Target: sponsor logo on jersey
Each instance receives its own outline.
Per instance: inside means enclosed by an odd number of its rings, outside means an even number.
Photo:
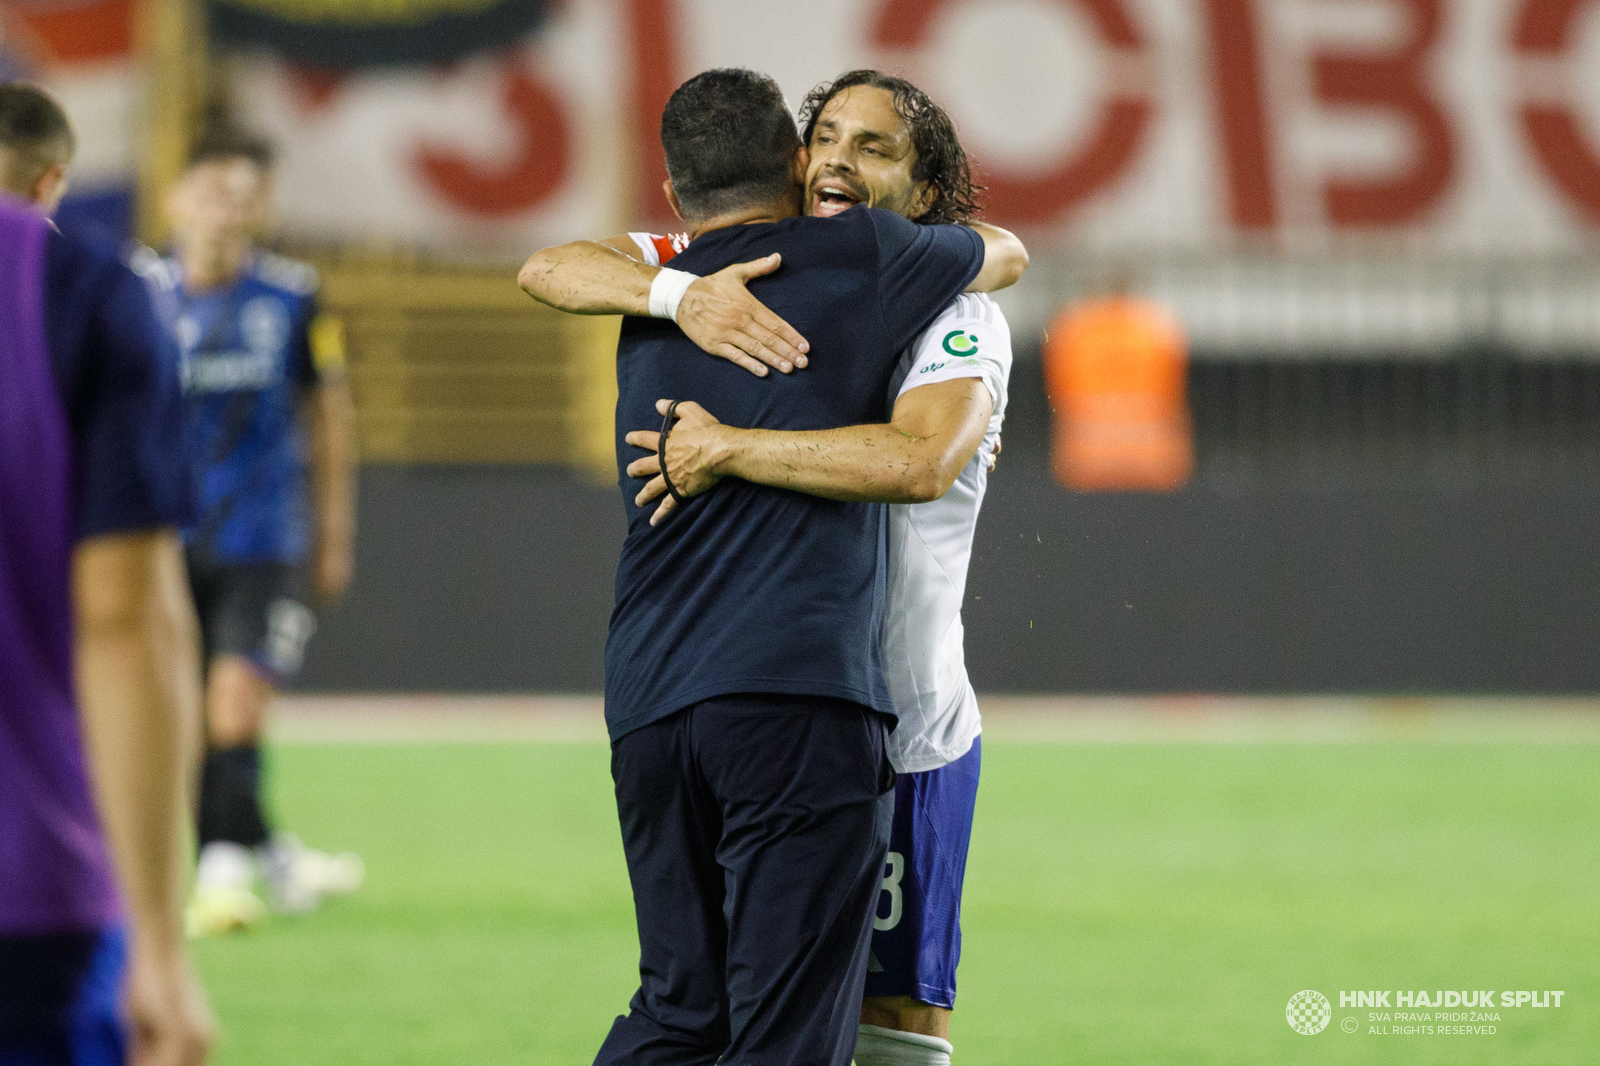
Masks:
[[[968,357],[975,356],[978,351],[979,338],[974,334],[960,329],[950,331],[943,339],[942,345],[945,352],[955,357]]]
[[[187,393],[206,393],[245,390],[260,390],[268,388],[274,383],[277,366],[273,351],[259,351],[245,352],[232,352],[197,353],[184,361],[182,367],[182,386]]]
[[[206,393],[268,389],[276,383],[279,370],[278,355],[288,339],[291,326],[288,312],[280,300],[271,296],[260,296],[247,301],[239,313],[239,328],[244,350],[196,352],[192,349],[202,341],[201,328],[192,316],[185,314],[174,323],[174,333],[185,356],[181,365],[182,385],[187,393]]]

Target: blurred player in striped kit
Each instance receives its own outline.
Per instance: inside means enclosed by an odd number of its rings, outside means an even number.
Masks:
[[[316,273],[311,267],[255,248],[255,236],[267,223],[272,157],[270,146],[248,135],[224,130],[202,137],[167,204],[174,232],[174,255],[149,267],[179,345],[191,448],[197,464],[199,519],[184,531],[189,575],[202,630],[206,667],[207,752],[201,780],[198,828],[201,857],[188,921],[192,935],[221,933],[259,921],[268,910],[256,888],[263,881],[271,908],[294,913],[313,909],[326,897],[355,891],[363,877],[358,857],[314,852],[288,833],[273,833],[262,804],[260,748],[263,718],[274,691],[295,677],[316,621],[308,600],[334,601],[350,583],[354,529],[352,412],[344,375],[342,324],[318,310]]]
[[[180,907],[187,868],[184,840],[200,715],[194,617],[186,590],[177,528],[195,513],[176,357],[153,312],[148,292],[111,247],[63,236],[44,216],[61,200],[76,140],[60,106],[32,86],[0,83],[0,1062],[10,1066],[197,1066],[206,1056],[213,1022],[183,948]]]
[[[960,610],[979,509],[999,445],[1012,358],[1009,329],[999,308],[984,294],[960,295],[903,355],[886,408],[889,423],[807,432],[734,429],[690,401],[681,404],[669,441],[668,474],[685,497],[707,491],[724,475],[834,499],[890,503],[889,605],[883,638],[888,685],[901,723],[890,736],[890,756],[898,775],[893,828],[874,933],[855,1060],[858,1066],[948,1066],[952,1049],[948,1039],[960,947],[959,906],[979,775],[981,719],[964,663]],[[969,164],[948,115],[910,81],[872,71],[855,71],[819,87],[806,98],[801,115],[809,156],[804,201],[807,215],[830,217],[860,204],[889,209],[920,223],[972,223],[977,208]],[[688,245],[687,236],[636,233],[597,244],[585,241],[536,256],[522,276],[535,296],[562,309],[595,313],[609,302],[626,307],[629,286],[654,285],[654,274],[617,261],[621,255],[661,268]],[[698,303],[685,298],[676,321],[704,349],[765,374],[763,363],[787,372],[808,362],[799,337],[765,307],[744,305],[726,283],[772,270],[764,263],[736,266],[690,286],[706,286]],[[650,479],[640,494],[641,504],[668,492],[655,455],[632,463],[629,474]],[[661,431],[640,426],[626,441],[654,451]],[[676,505],[670,496],[661,502],[656,521]],[[1016,276],[1027,266],[1019,243]]]

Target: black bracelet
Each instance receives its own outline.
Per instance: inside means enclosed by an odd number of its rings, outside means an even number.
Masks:
[[[675,422],[675,413],[680,401],[674,401],[669,407],[663,422],[658,441],[659,471],[669,495],[680,505],[686,504],[689,500],[680,493],[673,484],[667,471],[666,451],[669,434]]]

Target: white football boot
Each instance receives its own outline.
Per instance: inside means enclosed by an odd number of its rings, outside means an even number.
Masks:
[[[351,853],[330,854],[306,847],[294,834],[280,833],[259,849],[260,862],[272,909],[284,913],[306,913],[316,909],[325,899],[352,894],[362,886],[365,874],[364,865],[360,857]]]
[[[253,850],[233,842],[213,841],[203,848],[199,860],[194,891],[185,911],[185,930],[190,937],[216,936],[253,927],[266,916],[267,908],[255,891],[258,868],[257,858]]]

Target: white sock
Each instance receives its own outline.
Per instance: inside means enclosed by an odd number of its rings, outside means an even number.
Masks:
[[[952,1046],[949,1042],[936,1037],[862,1024],[858,1026],[858,1038],[855,1055],[856,1066],[950,1066]]]
[[[197,886],[206,889],[248,890],[252,888],[256,877],[256,858],[251,850],[239,844],[226,841],[214,841],[203,847],[199,859],[196,877]]]

